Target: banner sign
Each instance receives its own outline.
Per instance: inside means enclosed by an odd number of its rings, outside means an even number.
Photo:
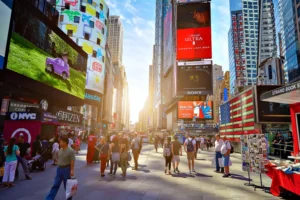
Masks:
[[[30,112],[8,112],[6,116],[6,120],[18,121],[19,120],[33,121],[37,121],[40,120],[40,113]]]
[[[42,116],[42,121],[45,122],[58,122],[58,120],[57,116],[52,114],[53,113],[44,112]]]
[[[26,112],[26,108],[40,108],[40,105],[38,104],[32,104],[24,102],[12,100],[10,100],[9,111],[10,112]]]
[[[61,122],[75,124],[81,125],[82,123],[83,115],[80,113],[78,113],[67,110],[60,108],[54,107],[54,112],[59,122]]]

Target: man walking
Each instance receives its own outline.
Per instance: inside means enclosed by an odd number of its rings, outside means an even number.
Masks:
[[[44,199],[47,200],[54,200],[61,184],[63,181],[64,185],[64,188],[66,188],[66,184],[67,180],[74,176],[75,155],[75,153],[73,149],[68,146],[69,141],[67,136],[62,136],[60,139],[60,146],[61,148],[58,153],[58,167],[56,172],[56,176],[54,180],[53,186],[50,191],[49,195]],[[67,199],[71,200],[72,198]]]
[[[134,137],[131,143],[131,147],[134,159],[135,166],[131,169],[135,170],[138,170],[138,160],[140,152],[140,139],[141,138],[137,137],[137,132],[136,134],[135,132]]]
[[[24,136],[21,132],[18,138],[18,143],[16,144],[19,148],[20,152],[20,154],[18,158],[18,161],[16,171],[16,177],[20,176],[19,175],[19,171],[18,170],[19,164],[21,164],[25,175],[26,180],[30,180],[32,179],[29,175],[29,171],[27,166],[27,162],[25,158],[26,155],[29,155],[30,151],[30,145],[29,143],[24,141]]]
[[[222,159],[221,148],[223,144],[224,143],[222,139],[221,139],[219,134],[216,134],[215,139],[216,137],[215,146],[215,156],[216,168],[215,172],[218,173],[224,173],[224,168],[222,167],[220,167],[219,159]]]
[[[226,136],[224,136],[223,139],[224,142],[221,148],[221,152],[223,156],[223,159],[225,171],[223,177],[224,178],[226,178],[230,176],[229,169],[230,157],[231,149],[231,145],[229,141],[228,141]]]
[[[188,140],[187,138],[184,144],[185,151],[187,154],[188,163],[190,174],[192,173],[193,172],[191,171],[196,172],[194,168],[195,151],[196,147],[196,142],[192,137],[189,133]]]
[[[178,169],[180,161],[180,155],[182,155],[182,148],[181,144],[178,140],[178,138],[176,135],[174,138],[175,140],[176,141],[172,142],[172,152],[173,158],[172,160],[174,173],[180,173],[179,169]]]
[[[203,151],[203,150],[205,146],[205,139],[203,134],[200,138],[200,147],[202,151]]]
[[[160,140],[160,139],[158,135],[156,135],[154,141],[154,146],[157,154],[158,151],[158,144]]]

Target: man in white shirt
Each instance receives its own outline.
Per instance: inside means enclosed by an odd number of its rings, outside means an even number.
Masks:
[[[190,174],[192,173],[193,172],[191,171],[196,172],[194,168],[195,151],[196,149],[196,142],[189,133],[188,137],[189,138],[185,140],[184,147],[185,151],[187,154],[188,163]]]
[[[200,146],[201,150],[203,150],[205,146],[205,139],[204,134],[202,137],[201,135],[200,142]]]
[[[224,167],[225,171],[223,177],[224,178],[226,178],[230,176],[229,169],[230,157],[231,149],[231,145],[229,141],[228,141],[226,136],[224,136],[223,139],[224,142],[221,148],[221,152],[223,157]]]
[[[219,134],[216,134],[215,137],[216,138],[215,143],[215,154],[216,170],[213,172],[220,173],[224,173],[224,168],[222,167],[220,167],[219,159],[222,159],[221,148],[223,144],[224,143],[222,139],[221,139]]]

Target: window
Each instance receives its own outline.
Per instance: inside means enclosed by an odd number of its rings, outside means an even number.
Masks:
[[[63,22],[64,20],[64,15],[60,15],[60,22]]]
[[[81,4],[80,11],[82,12],[86,12],[86,7],[82,5]]]
[[[105,24],[107,27],[107,19],[105,19]]]
[[[100,45],[101,45],[101,39],[97,38],[97,44]]]
[[[90,34],[86,33],[84,35],[84,39],[89,40],[90,36]]]
[[[102,34],[104,35],[105,34],[105,30],[102,26]]]
[[[73,30],[68,30],[67,33],[68,36],[71,37],[73,36]]]
[[[92,55],[95,59],[97,57],[97,53],[94,49],[93,51],[93,55]]]
[[[104,64],[105,60],[105,57],[103,55],[102,57],[102,61]]]
[[[100,19],[99,18],[100,16],[98,11],[97,13],[96,11],[96,18]]]
[[[80,17],[76,16],[74,16],[74,23],[79,23],[80,21]]]
[[[105,7],[102,6],[104,5],[100,3],[100,8],[103,12],[103,8]]]
[[[65,9],[70,9],[70,4],[66,3],[65,5]]]
[[[94,28],[94,22],[93,21],[89,21],[89,26],[90,28]]]

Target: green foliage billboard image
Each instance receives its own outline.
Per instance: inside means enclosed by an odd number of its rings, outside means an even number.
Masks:
[[[53,27],[41,16],[39,16],[39,11],[28,5],[24,7],[24,4],[19,1],[16,1],[14,13],[12,35],[10,43],[10,48],[8,58],[7,69],[11,70],[34,80],[41,82],[54,88],[79,98],[84,99],[85,91],[86,76],[87,56],[78,46],[70,39],[61,31],[57,27]]]

